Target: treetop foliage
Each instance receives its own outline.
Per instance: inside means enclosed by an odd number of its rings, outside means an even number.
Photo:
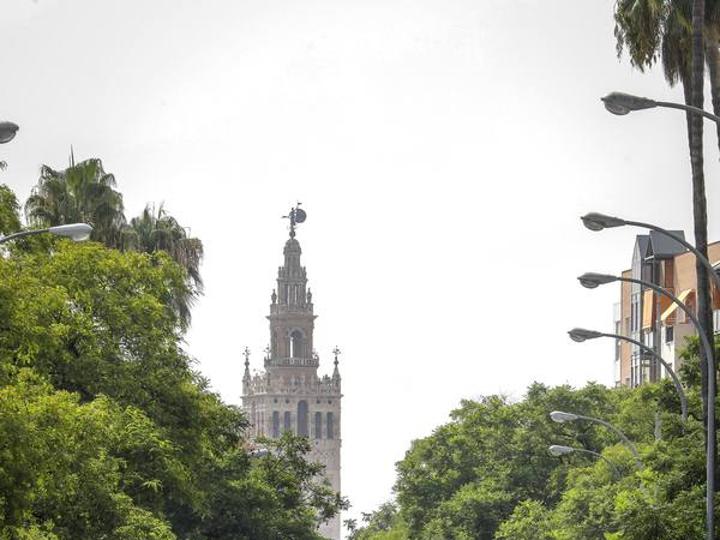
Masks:
[[[405,539],[541,540],[612,539],[652,540],[699,538],[703,536],[705,463],[704,440],[695,339],[689,341],[682,375],[690,400],[691,416],[686,426],[681,423],[679,399],[670,380],[633,389],[610,389],[592,382],[579,390],[566,386],[551,387],[535,382],[520,401],[514,403],[499,395],[464,401],[451,413],[449,422],[437,428],[430,436],[415,441],[397,466],[394,501],[365,516],[363,524],[349,522],[352,540]],[[621,429],[639,448],[643,465],[639,471],[632,455],[612,431],[596,423],[580,421],[557,424],[548,415],[556,409],[606,420]],[[554,444],[599,452],[604,459],[576,452],[559,458],[549,454],[548,446]]]

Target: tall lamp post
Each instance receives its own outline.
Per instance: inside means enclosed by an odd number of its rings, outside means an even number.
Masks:
[[[679,379],[670,365],[655,351],[650,347],[641,342],[619,334],[605,333],[579,328],[574,328],[568,332],[571,339],[576,342],[583,342],[589,339],[593,339],[601,337],[608,337],[613,339],[626,341],[635,345],[658,360],[663,365],[670,376],[673,382],[680,399],[681,407],[681,415],[683,424],[687,422],[688,408],[687,398]]]
[[[708,404],[706,466],[706,501],[708,514],[706,518],[710,523],[714,523],[714,485],[715,463],[715,374],[713,349],[699,321],[692,311],[678,298],[663,288],[653,283],[632,278],[593,273],[587,273],[577,278],[585,288],[595,288],[600,285],[620,281],[635,283],[651,289],[673,301],[690,319],[696,329],[702,345],[708,368]],[[711,264],[700,253],[695,254],[712,268]],[[718,280],[717,276],[714,271],[710,273]],[[692,246],[692,252],[698,251]],[[678,237],[671,235],[674,239]]]
[[[550,454],[556,457],[571,454],[576,452],[588,454],[603,460],[613,469],[616,479],[621,476],[617,466],[610,460],[598,452],[582,448],[576,448],[568,446],[558,445],[551,445],[548,449]]]
[[[622,431],[608,422],[604,420],[596,418],[563,411],[554,411],[550,413],[551,419],[558,423],[563,423],[580,420],[584,420],[603,425],[617,434],[623,442],[630,450],[634,457],[638,470],[642,470],[642,463],[640,459],[639,453],[636,447]]]
[[[0,244],[21,238],[41,234],[48,233],[60,236],[68,237],[75,241],[83,241],[88,239],[93,229],[90,225],[83,223],[69,224],[40,229],[27,230],[0,237]]]
[[[625,115],[632,111],[660,107],[679,109],[695,115],[700,115],[714,122],[720,126],[720,117],[710,113],[699,107],[676,103],[657,101],[620,92],[613,92],[601,99],[609,112],[618,115]],[[716,437],[715,422],[715,389],[714,350],[710,349],[710,356],[706,357],[708,372],[707,406],[708,412],[707,438],[708,442],[707,454],[708,467],[714,470]],[[707,536],[709,540],[714,539],[714,478],[708,477],[708,482],[706,506]],[[702,3],[697,3],[693,8],[693,46],[700,50],[702,37],[699,29],[702,21],[696,17],[702,18]],[[681,241],[689,249],[698,257],[698,261],[707,269],[716,286],[718,286],[718,277],[706,257],[693,246]],[[702,75],[700,79],[694,82],[697,101],[702,102]],[[656,230],[679,241],[677,237],[660,228],[648,226],[652,230]],[[699,122],[696,127],[701,135],[702,127]],[[648,225],[636,223],[627,222],[619,224]],[[696,122],[688,122],[690,127]],[[702,329],[698,327],[698,332],[702,334]],[[692,145],[693,138],[691,133],[690,140]],[[694,160],[691,150],[691,162]],[[698,60],[694,58],[693,63]]]

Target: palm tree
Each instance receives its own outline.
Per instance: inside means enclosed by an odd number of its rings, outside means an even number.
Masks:
[[[685,104],[700,108],[704,108],[704,65],[707,60],[714,113],[720,116],[720,0],[617,0],[615,16],[616,23],[615,30],[618,56],[627,48],[632,65],[643,71],[654,64],[660,53],[665,77],[672,87],[679,81],[683,84]],[[698,250],[707,258],[707,204],[705,190],[703,144],[703,118],[696,114],[686,114],[692,177],[693,209],[695,243]],[[697,262],[698,317],[712,343],[713,337],[712,310],[709,292],[709,277],[704,266]],[[704,358],[701,362],[703,412],[706,421],[709,407],[714,407],[707,392],[709,377],[715,377],[716,373],[709,373]],[[715,442],[715,432],[707,434],[709,444]],[[720,149],[720,124],[717,128],[718,145]],[[709,483],[717,480],[709,478]],[[714,454],[711,460],[717,461]]]
[[[187,327],[190,321],[190,308],[203,290],[203,284],[199,269],[203,254],[203,246],[201,240],[189,236],[185,228],[181,226],[175,218],[168,215],[162,203],[156,210],[154,206],[147,205],[139,217],[132,218],[129,224],[123,231],[122,248],[149,253],[164,251],[178,264],[185,270],[187,278],[187,289],[183,291],[177,291],[175,302],[175,308],[183,326]]]
[[[103,243],[110,247],[118,247],[122,229],[125,223],[122,195],[114,189],[116,184],[114,176],[104,171],[101,160],[97,159],[89,159],[76,164],[71,154],[70,167],[61,171],[55,170],[46,165],[41,166],[40,177],[25,205],[26,216],[31,224],[44,227],[77,222],[84,222],[93,225],[92,239]]]

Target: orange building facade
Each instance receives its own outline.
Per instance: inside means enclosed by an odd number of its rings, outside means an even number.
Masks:
[[[684,313],[666,298],[645,287],[633,283],[621,282],[621,298],[614,311],[614,332],[635,339],[654,349],[669,364],[677,371],[683,361],[680,357],[686,337],[696,334],[695,329]],[[654,231],[647,235],[637,235],[635,244],[631,269],[622,272],[622,276],[643,280],[661,286],[676,296],[695,312],[697,308],[695,257],[680,244]],[[666,376],[664,368],[654,359],[642,353],[638,346],[617,339],[614,363],[614,384],[634,387]],[[720,294],[713,288],[713,315],[715,333],[720,331]],[[708,246],[708,256],[713,265],[720,264],[720,241]],[[683,231],[672,231],[675,235],[684,236]]]

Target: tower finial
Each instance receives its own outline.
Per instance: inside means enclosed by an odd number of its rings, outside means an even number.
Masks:
[[[250,352],[249,348],[247,346],[244,348],[243,355],[245,358],[245,367],[248,368],[249,368],[249,358],[251,353]]]
[[[294,238],[296,233],[295,234],[295,229],[296,225],[304,222],[306,218],[306,212],[300,208],[302,203],[298,201],[295,206],[290,210],[288,215],[282,217],[290,220],[290,232],[289,234],[290,238]]]
[[[338,348],[337,344],[332,351],[334,355],[334,368],[332,377],[335,381],[339,382],[340,380],[340,376],[338,366],[339,361],[337,357],[341,354],[341,350]]]

